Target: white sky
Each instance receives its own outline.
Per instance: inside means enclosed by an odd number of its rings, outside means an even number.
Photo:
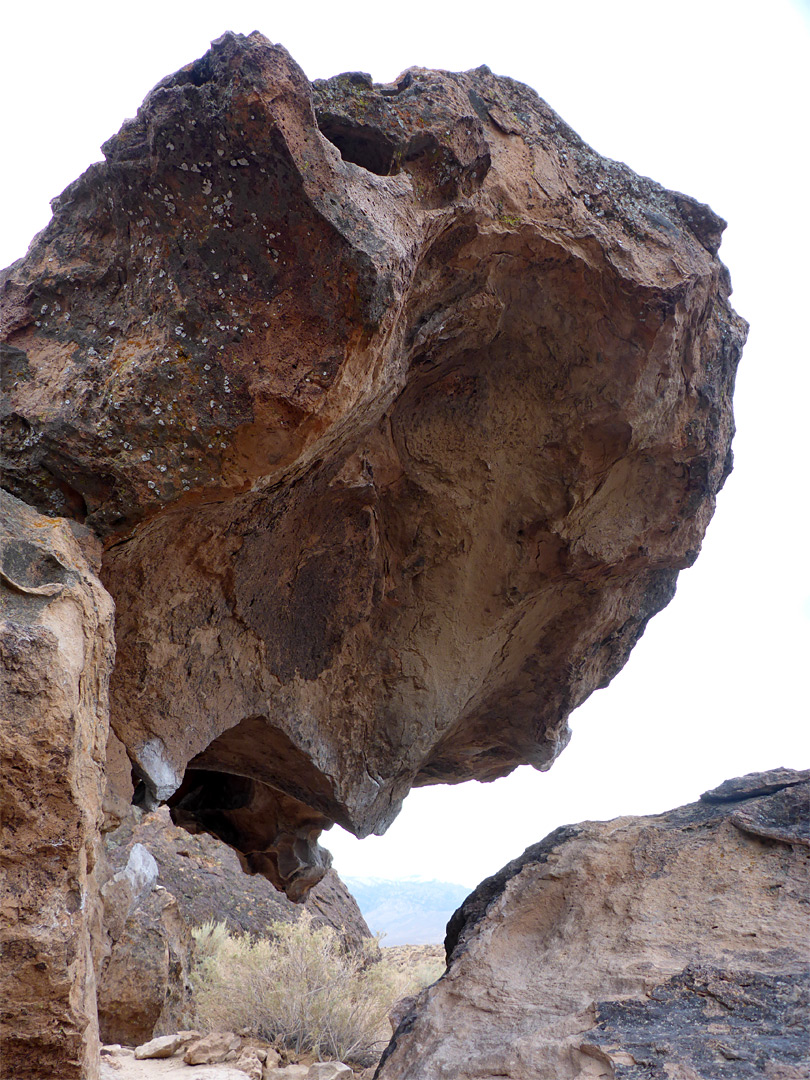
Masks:
[[[361,69],[386,82],[412,64],[462,70],[482,64],[530,84],[596,149],[667,185],[707,202],[730,222],[720,254],[732,271],[735,307],[753,324],[738,378],[736,468],[723,491],[698,564],[681,575],[677,597],[651,624],[623,672],[572,716],[573,742],[547,775],[524,768],[497,784],[434,788],[414,792],[386,836],[359,842],[335,829],[325,839],[345,875],[393,877],[426,876],[473,885],[560,823],[669,809],[733,775],[774,767],[810,765],[810,713],[807,702],[810,607],[807,417],[810,392],[807,321],[810,151],[810,6],[806,0],[680,0],[676,5],[647,0],[541,0],[495,5],[342,1],[275,4],[241,0],[123,4],[40,2],[7,6],[3,15],[4,54],[0,77],[3,164],[0,170],[0,267],[19,257],[49,216],[48,201],[100,155],[99,147],[138,106],[154,82],[206,51],[209,41],[227,29],[247,33],[255,29],[286,46],[311,79]]]

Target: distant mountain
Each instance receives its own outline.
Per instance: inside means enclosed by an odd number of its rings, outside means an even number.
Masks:
[[[471,891],[465,886],[439,881],[399,880],[346,877],[344,882],[356,900],[372,933],[384,935],[382,945],[389,946],[411,944],[441,944],[444,939],[447,921]]]

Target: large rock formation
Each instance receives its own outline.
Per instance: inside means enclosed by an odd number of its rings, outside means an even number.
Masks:
[[[98,1040],[93,949],[101,909],[94,871],[101,814],[108,718],[108,685],[114,655],[112,602],[96,576],[98,544],[83,526],[38,513],[0,490],[0,774],[0,834],[0,908],[0,998],[0,1058],[3,1080],[55,1077],[65,1080],[88,1080],[98,1074]]]
[[[138,798],[148,807],[169,800],[177,823],[218,834],[240,852],[244,864],[300,900],[329,864],[316,839],[333,820],[361,835],[386,829],[412,785],[501,777],[521,762],[547,769],[567,742],[569,711],[617,672],[651,616],[671,599],[678,570],[693,562],[730,463],[731,389],[746,327],[728,306],[729,281],[716,253],[724,224],[710,209],[596,155],[529,88],[482,68],[461,74],[413,69],[388,86],[356,73],[311,85],[284,49],[260,37],[225,34],[203,58],[160,82],[91,168],[54,201],[54,220],[0,280],[4,344],[3,465],[10,489],[42,511],[82,521],[105,540],[103,579],[116,601],[118,658],[112,688],[112,724],[140,780]]]
[[[807,949],[807,909],[810,879],[810,774],[780,770],[728,782],[695,803],[659,816],[561,827],[478,887],[450,920],[446,942],[449,969],[439,982],[424,992],[402,1021],[377,1073],[381,1080],[488,1080],[495,1077],[519,1080],[674,1080],[742,1080],[749,1077],[796,1080],[810,1076],[810,959]]]

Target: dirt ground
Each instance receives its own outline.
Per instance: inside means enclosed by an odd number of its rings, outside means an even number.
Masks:
[[[181,1056],[165,1059],[154,1059],[136,1060],[132,1049],[124,1047],[114,1049],[106,1047],[102,1049],[100,1073],[100,1080],[164,1080],[191,1080],[192,1076],[198,1080],[246,1080],[246,1073],[226,1065],[207,1065],[189,1066],[184,1063]],[[285,1070],[278,1069],[278,1080],[283,1080]]]
[[[100,1080],[247,1080],[246,1074],[230,1065],[185,1065],[181,1054],[171,1058],[138,1060],[134,1056],[134,1048],[115,1046],[102,1047],[100,1073]],[[442,946],[434,945],[409,946],[383,947],[385,958],[400,968],[432,967],[431,977],[438,977],[444,967],[444,950]],[[300,1066],[267,1070],[274,1080],[301,1080],[305,1074]],[[364,1077],[373,1075],[374,1068],[355,1075]],[[301,1062],[306,1068],[312,1061],[305,1057]]]
[[[185,1065],[181,1055],[166,1059],[136,1059],[132,1048],[116,1046],[102,1047],[101,1057],[100,1080],[248,1080],[245,1073],[228,1065]],[[314,1058],[308,1058],[299,1065],[268,1069],[266,1075],[276,1080],[302,1080]],[[374,1075],[374,1067],[355,1074],[356,1080],[366,1080]]]

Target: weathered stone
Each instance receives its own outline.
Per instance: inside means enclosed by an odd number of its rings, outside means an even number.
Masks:
[[[218,1064],[229,1060],[234,1062],[242,1045],[242,1039],[233,1032],[214,1032],[192,1042],[187,1048],[183,1057],[185,1063],[191,1065]]]
[[[257,1051],[249,1048],[242,1050],[239,1054],[234,1063],[234,1067],[247,1075],[252,1080],[262,1080],[264,1069],[264,1062]]]
[[[201,1038],[201,1033],[196,1031],[182,1031],[169,1035],[161,1036],[137,1047],[134,1053],[135,1059],[156,1059],[172,1057],[191,1043]]]
[[[265,1055],[264,1062],[266,1069],[279,1067],[281,1062],[280,1054],[270,1045],[264,1045],[263,1050]]]
[[[478,887],[454,916],[447,929],[448,973],[420,995],[402,1020],[377,1073],[380,1080],[433,1080],[437,1077],[579,1080],[597,1076],[630,1080],[797,1078],[808,1075],[810,980],[806,916],[810,867],[808,848],[791,838],[810,817],[810,781],[788,774],[759,774],[744,791],[769,791],[752,802],[779,807],[770,815],[785,824],[788,794],[793,818],[787,842],[742,831],[734,819],[752,800],[701,801],[655,817],[625,819],[560,828]]]
[[[80,526],[40,514],[0,490],[0,746],[2,846],[0,853],[1,898],[0,1033],[3,1075],[19,1080],[57,1075],[61,1080],[91,1080],[98,1072],[98,1034],[90,934],[99,905],[94,873],[103,786],[103,767],[108,725],[108,682],[114,654],[112,602],[91,567],[94,558],[92,537]]]
[[[123,932],[126,921],[136,906],[149,895],[156,883],[159,871],[156,861],[142,844],[136,842],[129,851],[126,864],[101,886],[101,895],[104,906],[104,922],[106,930],[115,941]]]
[[[101,1036],[105,1041],[140,1044],[156,1035],[173,1032],[189,1022],[191,1003],[188,977],[193,947],[190,932],[174,897],[160,885],[140,894],[122,921],[120,911],[109,907],[109,892],[105,896],[105,929],[110,939],[108,954],[99,965],[98,994],[98,1013]]]
[[[110,729],[107,745],[106,762],[106,782],[103,803],[104,820],[102,826],[104,831],[109,831],[117,827],[130,813],[134,791],[132,779],[132,766],[123,743],[116,737],[114,731]]]
[[[791,786],[767,796],[749,800],[735,810],[730,819],[735,826],[754,836],[810,847],[810,814],[807,809],[810,802],[810,785],[806,783]]]
[[[294,904],[262,876],[245,876],[234,852],[215,837],[206,834],[192,835],[172,823],[168,809],[164,807],[143,816],[136,809],[105,837],[109,857],[118,866],[133,843],[140,843],[154,856],[159,868],[159,881],[176,899],[185,920],[190,927],[200,926],[209,921],[225,923],[232,932],[267,937],[272,923],[294,921],[305,909],[312,916],[314,925],[332,925],[349,947],[359,950],[372,936],[354,899],[335,871],[330,869],[322,880],[309,892],[303,905]]]
[[[392,1032],[395,1033],[403,1020],[415,1010],[422,992],[420,992],[402,997],[395,1002],[389,1013],[389,1021],[391,1025]]]
[[[105,539],[104,577],[118,604],[112,726],[141,779],[134,795],[146,808],[170,800],[177,823],[221,836],[239,852],[244,866],[300,900],[329,866],[317,836],[333,820],[361,835],[387,828],[412,785],[503,776],[521,762],[547,769],[567,742],[569,711],[619,671],[650,617],[671,599],[678,570],[693,562],[730,463],[731,389],[746,327],[728,306],[729,277],[716,255],[724,223],[705,207],[594,154],[530,89],[482,68],[459,74],[412,69],[388,87],[355,73],[312,85],[285,51],[259,36],[225,35],[199,60],[160,82],[91,168],[55,201],[53,221],[0,280],[5,350],[2,465],[12,490],[43,510],[84,520]]]
[[[308,1080],[340,1080],[340,1078],[347,1078],[353,1075],[351,1068],[343,1063],[334,1061],[320,1062],[315,1063],[311,1066],[307,1075]]]
[[[714,802],[741,802],[747,799],[769,794],[792,786],[810,781],[810,770],[799,771],[783,768],[779,768],[763,773],[754,773],[725,781],[716,788],[701,794],[701,801]]]

